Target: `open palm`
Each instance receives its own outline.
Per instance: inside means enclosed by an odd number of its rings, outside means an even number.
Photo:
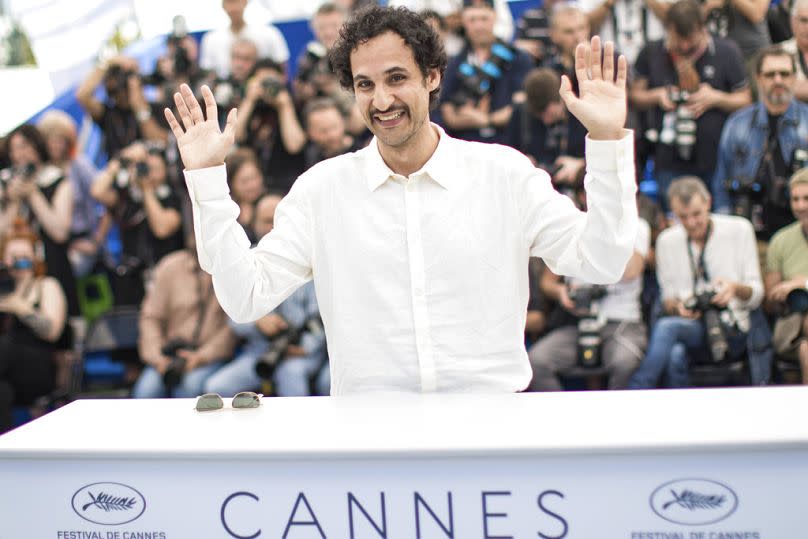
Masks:
[[[236,116],[236,109],[232,109],[228,115],[224,132],[219,128],[217,106],[211,90],[206,85],[202,87],[202,93],[205,104],[205,115],[188,85],[182,84],[179,92],[174,94],[175,105],[182,122],[182,127],[170,109],[165,108],[165,116],[176,138],[180,154],[185,168],[190,170],[215,166],[223,164],[226,155],[234,143]]]
[[[577,117],[589,132],[590,138],[603,140],[621,138],[627,115],[626,90],[627,66],[626,58],[621,55],[617,63],[617,73],[615,78],[614,47],[613,42],[606,42],[601,55],[601,45],[599,36],[593,36],[589,46],[583,42],[578,45],[575,52],[575,67],[579,89],[579,96],[574,95],[569,77],[564,76],[561,83],[560,94],[568,110]]]

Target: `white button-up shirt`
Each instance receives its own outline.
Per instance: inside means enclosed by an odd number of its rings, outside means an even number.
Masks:
[[[513,148],[453,139],[436,126],[441,138],[436,150],[423,168],[407,177],[392,173],[379,154],[375,139],[363,150],[321,162],[304,173],[276,209],[275,228],[253,249],[237,219],[239,208],[229,197],[224,166],[185,172],[192,203],[198,254],[202,268],[211,273],[220,305],[237,322],[252,321],[266,314],[304,283],[313,278],[326,332],[331,365],[332,395],[374,391],[519,391],[527,386],[532,375],[523,341],[528,297],[528,257],[540,256],[556,274],[578,276],[594,284],[618,281],[633,250],[638,225],[633,160],[633,140],[628,131],[622,141],[587,141],[588,213],[579,212],[568,198],[553,190],[549,177]]]

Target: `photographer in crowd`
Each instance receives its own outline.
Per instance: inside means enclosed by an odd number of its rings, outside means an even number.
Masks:
[[[57,343],[63,340],[67,317],[67,305],[65,296],[58,281],[45,275],[45,263],[38,255],[41,251],[38,238],[21,219],[17,219],[0,242],[0,331],[0,434],[12,428],[11,410],[14,405],[31,405],[37,397],[50,393],[55,388],[57,372],[55,354],[59,348]]]
[[[533,391],[557,391],[563,389],[559,377],[576,368],[604,368],[608,373],[608,389],[625,389],[632,374],[636,369],[643,357],[647,340],[646,329],[641,317],[640,299],[645,258],[650,248],[650,226],[640,218],[634,250],[620,282],[607,286],[592,285],[577,279],[564,279],[546,268],[541,279],[541,289],[544,296],[557,302],[559,307],[555,315],[547,323],[557,326],[530,348],[529,357],[534,376],[529,387]]]
[[[258,60],[258,50],[255,43],[245,38],[237,38],[233,43],[230,50],[231,60],[231,71],[227,78],[216,78],[211,85],[217,104],[220,108],[219,117],[220,124],[224,125],[226,121],[226,115],[231,109],[240,107],[249,77],[253,71]]]
[[[146,367],[133,387],[132,396],[136,398],[195,397],[203,393],[205,380],[233,355],[236,339],[228,324],[228,318],[221,308],[214,293],[211,276],[199,268],[195,248],[186,248],[167,255],[155,268],[153,281],[143,302],[140,313],[138,344],[139,355]],[[193,246],[193,237],[188,237],[188,242]]]
[[[802,101],[808,101],[808,64],[806,61],[806,55],[808,55],[808,0],[793,0],[790,10],[789,21],[790,27],[793,37],[781,43],[782,48],[787,52],[793,56],[797,68],[795,75],[796,80],[794,88],[795,97]]]
[[[81,277],[89,273],[96,261],[99,250],[108,229],[108,218],[102,221],[97,203],[90,195],[91,185],[98,172],[94,164],[84,155],[77,151],[77,127],[75,121],[66,113],[60,110],[53,109],[44,113],[36,125],[45,138],[50,163],[60,168],[70,181],[73,191],[73,207],[68,250],[68,257],[76,277]]]
[[[326,159],[361,149],[364,145],[346,131],[346,120],[341,109],[333,99],[325,97],[311,100],[304,108],[303,115],[307,137],[309,141],[305,149],[305,169],[309,168],[315,164]]]
[[[294,102],[286,86],[286,79],[282,67],[270,60],[261,60],[256,63],[254,72],[250,76],[246,89],[245,96],[238,113],[235,131],[235,140],[238,145],[251,148],[258,157],[267,188],[286,193],[299,175],[303,172],[303,149],[306,143],[306,135],[299,121]]]
[[[795,73],[796,65],[793,57],[777,45],[763,50],[757,60],[755,70],[760,100],[730,116],[724,126],[718,151],[718,161],[712,188],[717,212],[731,213],[750,219],[759,240],[768,241],[775,232],[793,221],[789,205],[788,178],[808,163],[808,105],[794,99]]]
[[[248,24],[243,15],[249,0],[222,0],[222,7],[230,21],[228,27],[209,31],[203,36],[200,46],[200,65],[203,69],[213,72],[221,79],[227,79],[231,73],[231,47],[234,41],[240,38],[247,39],[255,43],[258,49],[258,58],[270,58],[279,65],[284,72],[289,58],[289,52],[287,44],[283,35],[275,26],[259,24]]]
[[[167,180],[167,166],[163,152],[159,147],[147,147],[145,143],[137,142],[123,149],[117,157],[113,158],[95,180],[91,189],[92,196],[106,207],[120,230],[122,249],[120,264],[115,268],[114,292],[117,305],[138,305],[143,298],[146,273],[166,254],[182,247],[180,198]]]
[[[754,382],[760,375],[755,372],[758,359],[752,357],[762,349],[753,342],[747,347],[747,335],[750,331],[750,312],[760,304],[763,294],[754,233],[751,224],[741,217],[710,214],[711,196],[700,179],[694,177],[678,178],[671,184],[667,194],[670,206],[679,223],[661,232],[656,243],[656,267],[664,313],[652,329],[647,353],[642,363],[631,379],[629,388],[655,388],[665,374],[669,387],[688,387],[688,368],[690,360],[705,362],[720,362],[730,358],[738,358],[747,350]]]
[[[767,267],[765,276],[766,304],[769,311],[777,316],[774,328],[773,344],[776,353],[783,359],[800,362],[803,384],[808,384],[808,318],[806,314],[808,308],[808,262],[808,192],[808,168],[804,168],[791,177],[789,183],[791,208],[797,221],[777,232],[772,239],[767,250]],[[801,306],[799,303],[800,295],[803,301]]]
[[[492,0],[464,0],[461,16],[467,42],[463,50],[449,61],[442,84],[440,111],[441,117],[450,135],[463,139],[490,142],[501,142],[505,127],[511,118],[513,96],[521,89],[524,77],[533,65],[533,60],[528,54],[498,39],[493,31],[497,17]]]
[[[137,60],[122,56],[117,56],[105,62],[100,63],[80,85],[76,92],[76,98],[95,123],[100,127],[104,137],[104,149],[108,157],[116,156],[119,151],[138,140],[147,140],[166,143],[168,136],[167,130],[163,128],[157,119],[162,117],[159,105],[152,105],[145,98]],[[94,96],[98,86],[103,83],[107,99],[103,102]]]
[[[73,187],[60,168],[49,164],[47,145],[45,139],[37,128],[29,124],[24,124],[11,131],[7,138],[7,148],[12,168],[0,171],[0,186],[2,198],[2,210],[0,214],[0,237],[19,217],[26,221],[42,239],[45,260],[47,264],[47,273],[59,282],[66,295],[69,316],[78,316],[79,308],[74,273],[68,257],[68,250],[74,202]]]
[[[188,34],[185,19],[182,15],[176,15],[173,20],[172,32],[166,37],[166,52],[158,58],[153,73],[144,79],[143,83],[157,88],[156,97],[152,100],[164,106],[172,106],[171,97],[176,88],[184,83],[196,89],[210,78],[207,72],[201,69],[198,62],[198,45],[194,37]]]
[[[535,165],[547,171],[557,189],[574,189],[583,178],[585,162],[584,157],[584,143],[586,133],[579,122],[573,120],[568,113],[559,93],[561,81],[559,73],[547,68],[538,68],[529,72],[524,82],[524,87],[526,98],[524,102],[514,104],[513,113],[506,129],[503,143],[517,149],[529,157]]]
[[[694,0],[679,0],[668,9],[665,21],[666,39],[648,43],[640,52],[635,63],[634,77],[629,86],[629,103],[639,111],[645,111],[645,135],[654,146],[655,176],[661,193],[665,193],[673,178],[686,175],[700,177],[706,186],[711,184],[716,164],[716,151],[724,122],[730,113],[751,103],[751,96],[740,51],[733,42],[711,36],[705,27],[700,7]]]
[[[322,326],[313,281],[298,289],[274,310],[253,323],[230,323],[237,336],[247,340],[238,356],[211,376],[205,384],[205,391],[229,396],[241,391],[261,388],[262,382],[271,384],[274,394],[278,396],[305,396],[313,394],[328,395],[329,391],[328,367],[325,336]],[[282,198],[277,195],[270,194],[262,196],[256,205],[255,226],[256,237],[261,238],[270,232],[274,226],[275,209]]]
[[[225,160],[229,188],[231,197],[239,206],[239,214],[238,221],[245,230],[252,244],[258,239],[254,231],[255,208],[258,200],[264,192],[264,182],[260,167],[255,154],[249,148],[240,148],[233,151]]]

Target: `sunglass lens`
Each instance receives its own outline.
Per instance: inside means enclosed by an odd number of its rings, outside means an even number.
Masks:
[[[205,394],[198,397],[196,405],[196,411],[208,411],[217,410],[223,408],[223,402],[221,397],[217,394]]]
[[[232,404],[233,408],[257,408],[260,404],[260,395],[253,392],[243,392],[236,394],[233,398]]]

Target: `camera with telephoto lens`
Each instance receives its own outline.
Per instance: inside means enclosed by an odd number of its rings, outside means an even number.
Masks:
[[[173,66],[175,76],[186,76],[191,72],[193,65],[188,52],[182,42],[188,34],[186,21],[183,15],[177,15],[172,20],[172,33],[168,36],[167,43],[173,46],[174,51],[173,56]]]
[[[318,75],[330,74],[334,74],[327,56],[327,50],[324,45],[316,41],[312,41],[307,44],[305,55],[299,64],[298,68],[297,79],[302,82],[313,83]]]
[[[187,360],[177,355],[177,351],[184,350],[192,351],[196,348],[182,339],[173,339],[164,345],[161,349],[162,355],[170,359],[169,365],[163,375],[163,380],[166,387],[170,390],[178,386],[181,382],[184,375]]]
[[[240,101],[244,94],[244,85],[231,78],[224,79],[218,78],[212,84],[212,92],[217,105],[221,109],[227,111],[239,105]]]
[[[603,325],[598,318],[597,302],[607,295],[607,287],[600,285],[575,287],[569,291],[570,300],[574,303],[576,311],[584,313],[578,318],[578,336],[577,340],[578,362],[579,366],[587,368],[596,368],[602,366],[602,361],[600,353],[601,337],[600,331]]]
[[[685,106],[690,96],[689,92],[685,90],[678,90],[671,88],[668,95],[675,106],[674,137],[674,144],[678,157],[684,161],[690,161],[693,156],[693,152],[696,142],[696,136],[697,126],[696,121],[691,111]]]
[[[728,328],[738,329],[730,309],[711,303],[717,291],[711,289],[707,289],[700,292],[683,302],[685,308],[692,311],[701,313],[701,318],[705,326],[708,348],[712,362],[722,362],[726,357],[729,346],[727,338],[727,332]]]
[[[324,330],[321,318],[318,316],[312,316],[305,321],[302,326],[298,327],[289,326],[285,331],[272,338],[270,347],[257,361],[255,367],[255,372],[261,379],[266,381],[271,380],[276,368],[287,356],[289,346],[294,345],[299,345],[304,335],[308,334],[319,336],[323,334]]]
[[[477,102],[489,92],[494,82],[500,79],[513,62],[516,56],[516,50],[503,42],[495,42],[491,47],[489,59],[483,64],[478,66],[463,61],[458,68],[459,82],[459,88],[456,94],[450,100],[459,107],[469,101]]]
[[[766,192],[765,186],[757,178],[743,177],[740,177],[725,181],[725,186],[727,191],[733,202],[732,213],[745,218],[751,222],[756,231],[760,231],[764,229],[765,225],[763,218],[763,208]]]

